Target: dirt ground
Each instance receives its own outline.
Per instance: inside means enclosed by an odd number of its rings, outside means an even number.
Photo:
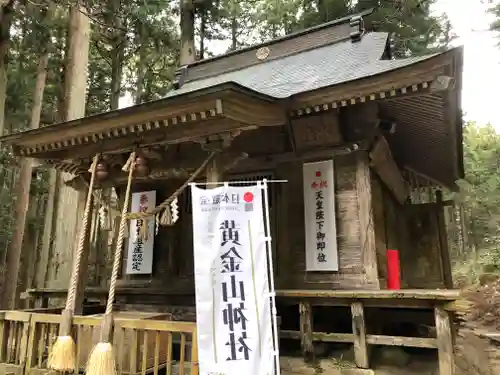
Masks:
[[[405,375],[438,375],[436,358],[432,355],[411,355],[399,348],[380,348],[371,353],[373,370],[368,370],[364,371],[356,369],[353,363],[353,352],[351,349],[333,354],[331,357],[319,359],[314,365],[306,364],[301,358],[295,357],[281,357],[282,375],[315,375],[319,374],[326,375],[401,375],[401,368],[405,368]]]
[[[351,368],[345,365],[340,367],[335,360],[326,359],[320,360],[316,368],[305,364],[300,358],[286,358],[286,357],[281,360],[282,366],[281,375],[315,375],[319,374],[326,375],[359,375],[363,374],[370,375],[401,375],[401,367],[387,365],[377,366],[374,371],[368,371],[364,372],[355,371]],[[404,375],[438,375],[437,368],[435,363],[415,363],[405,368]]]
[[[456,359],[457,375],[500,375],[500,344],[490,339],[482,337],[468,329],[462,329],[459,334],[456,345]],[[476,327],[479,330],[484,329],[481,327]]]
[[[481,286],[464,291],[464,300],[462,311],[459,310],[458,316],[461,322],[461,326],[459,332],[456,342],[456,357],[457,375],[500,375],[500,341],[486,338],[479,333],[488,333],[500,336],[500,279],[496,278],[485,279]]]

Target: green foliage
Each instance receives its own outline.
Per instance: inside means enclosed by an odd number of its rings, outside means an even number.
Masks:
[[[470,237],[475,247],[482,249],[500,246],[500,234],[497,229],[500,223],[500,137],[492,126],[479,126],[472,122],[465,125],[464,130],[464,159],[466,175],[465,180],[460,182],[461,192],[458,197],[465,206],[469,218],[475,218],[468,224],[471,228]]]
[[[493,30],[499,32],[499,38],[500,36],[500,1],[497,0],[495,4],[493,4],[489,11],[494,17],[494,20],[490,26],[492,31]],[[500,41],[499,44],[500,46]]]
[[[402,2],[399,8],[394,8],[394,1],[388,1],[360,0],[356,6],[356,10],[361,10],[376,6],[378,2],[380,5],[368,21],[372,24],[372,28],[383,30],[389,32],[393,36],[394,50],[396,56],[400,56],[418,55],[435,52],[448,45],[453,38],[451,31],[451,25],[446,15],[444,14],[438,17],[431,14],[432,7],[437,0],[424,1],[416,0],[407,0]]]
[[[391,0],[361,0],[357,1],[347,0],[287,0],[283,1],[267,0],[256,1],[256,5],[253,9],[259,35],[261,39],[269,39],[340,18],[352,13],[374,8],[374,13],[365,20],[368,30],[388,31],[393,38],[395,56],[405,56],[435,52],[443,47],[447,46],[454,37],[451,31],[451,25],[446,15],[436,16],[431,14],[431,10],[436,0],[423,1],[409,0],[402,2],[400,7],[395,7],[395,2]]]
[[[457,265],[457,274],[468,278],[472,282],[477,281],[479,276],[485,272],[500,272],[500,233],[498,229],[500,225],[500,136],[491,125],[485,126],[480,126],[473,122],[469,122],[464,127],[464,162],[466,176],[464,180],[459,182],[460,192],[454,196],[464,207],[464,226],[466,238],[467,252]]]

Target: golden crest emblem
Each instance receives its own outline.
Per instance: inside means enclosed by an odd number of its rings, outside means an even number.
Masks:
[[[256,52],[256,56],[258,60],[264,60],[269,56],[270,52],[269,48],[267,47],[260,47]]]

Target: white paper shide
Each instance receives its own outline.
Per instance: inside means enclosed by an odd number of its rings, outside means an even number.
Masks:
[[[127,274],[151,274],[153,263],[153,253],[155,230],[155,217],[151,216],[146,219],[130,220],[128,243],[128,251],[126,271]],[[131,212],[145,212],[153,209],[156,204],[156,191],[146,191],[132,194],[131,201]],[[147,225],[147,229],[141,227]]]
[[[225,186],[206,190],[192,185],[193,233],[195,268],[197,326],[200,370],[201,375],[217,374],[224,375],[274,375],[274,353],[270,293],[266,247],[266,239],[262,193],[263,188],[260,184],[255,186]]]
[[[304,163],[303,168],[304,198],[305,226],[306,254],[306,271],[339,271],[338,258],[335,206],[334,165],[333,160],[327,160],[313,163]]]

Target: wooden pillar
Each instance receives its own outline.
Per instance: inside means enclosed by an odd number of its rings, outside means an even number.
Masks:
[[[444,310],[443,306],[435,306],[435,317],[437,340],[439,364],[439,375],[454,375],[454,354],[452,332],[452,326],[450,316],[448,312]]]
[[[299,303],[300,323],[300,333],[302,354],[305,361],[310,362],[314,361],[315,357],[313,343],[313,323],[312,308],[310,302],[304,301]]]
[[[216,157],[212,159],[212,161],[207,165],[206,174],[206,182],[208,183],[207,188],[208,189],[214,188],[218,186],[217,185],[212,183],[217,182],[221,182],[222,180],[222,171],[220,167],[220,162],[219,158]]]
[[[361,302],[355,302],[351,304],[352,321],[352,325],[354,340],[354,347],[355,363],[358,368],[369,369],[369,361],[368,348],[366,338],[366,330],[364,316],[364,310],[363,306]]]
[[[375,233],[374,216],[372,204],[372,200],[371,177],[367,152],[358,152],[356,171],[356,190],[358,205],[358,211],[360,230],[360,242],[361,246],[363,267],[365,272],[367,285],[370,289],[380,289],[380,285],[378,273],[376,241]]]
[[[438,205],[437,210],[438,231],[439,241],[439,245],[441,264],[442,271],[444,283],[446,288],[451,289],[453,288],[453,283],[451,262],[450,258],[448,242],[446,229],[446,225],[444,213],[444,209],[442,192],[438,189],[436,192],[436,201]]]

